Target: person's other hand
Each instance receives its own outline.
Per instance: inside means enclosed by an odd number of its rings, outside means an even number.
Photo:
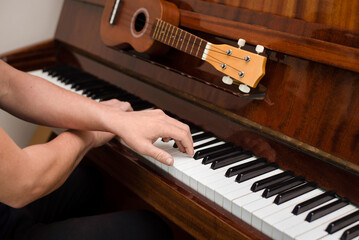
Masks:
[[[185,152],[190,155],[194,154],[193,145],[193,140],[188,125],[181,122],[168,116],[161,110],[156,110],[134,111],[112,117],[111,116],[107,124],[110,124],[109,129],[113,129],[113,132],[122,138],[124,142],[137,152],[141,154],[149,156],[165,164],[169,165],[173,165],[173,157],[167,152],[154,146],[153,144],[157,139],[162,138],[167,140],[173,138],[177,144],[180,151]]]

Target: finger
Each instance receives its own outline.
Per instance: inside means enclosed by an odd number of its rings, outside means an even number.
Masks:
[[[168,142],[172,139],[168,137],[165,137],[161,139],[165,142]]]
[[[102,104],[112,107],[120,109],[120,110],[130,112],[128,111],[133,111],[133,109],[130,103],[129,102],[121,101],[117,99],[111,99],[109,100],[108,100],[100,102]]]
[[[180,150],[182,149],[183,151],[192,156],[194,153],[193,144],[193,140],[191,135],[189,131],[179,128],[176,126],[171,125],[167,125],[165,131],[167,131],[162,134],[165,136],[169,136],[169,135],[174,139],[176,139],[176,142]],[[181,149],[180,147],[181,145]]]
[[[169,166],[171,166],[172,165],[174,161],[172,156],[168,153],[167,152],[152,145],[151,145],[147,147],[147,151],[144,152],[144,154],[149,156],[160,162]]]
[[[129,112],[133,111],[133,109],[130,103],[128,102],[121,102],[121,104],[120,108],[124,111]]]
[[[184,152],[186,152],[185,148],[180,141],[176,140],[175,141],[177,146],[179,150],[179,151]]]

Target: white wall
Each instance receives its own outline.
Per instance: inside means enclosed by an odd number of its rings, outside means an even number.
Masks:
[[[53,38],[55,33],[61,10],[64,0],[0,0],[0,54],[4,53]],[[25,147],[29,142],[37,126],[25,122],[12,116],[1,110],[0,111],[0,125],[20,147]]]

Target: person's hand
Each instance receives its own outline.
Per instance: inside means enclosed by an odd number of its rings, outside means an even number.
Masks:
[[[94,147],[98,147],[103,145],[110,141],[115,135],[114,134],[110,132],[96,131],[87,131],[89,132],[83,134],[87,134],[88,137],[92,138],[93,146]],[[117,100],[118,99],[112,99],[106,101],[100,102],[101,104],[112,107],[116,109],[121,111],[128,112],[133,111],[132,107],[131,107],[130,103]]]
[[[149,156],[165,164],[169,165],[173,165],[173,157],[165,151],[154,146],[153,144],[157,139],[162,138],[168,141],[170,138],[174,139],[178,146],[178,148],[181,152],[185,152],[190,155],[194,154],[193,146],[193,142],[189,127],[185,124],[168,116],[162,110],[146,110],[144,111],[135,111],[110,117],[108,122],[109,126],[108,127],[113,130],[114,133],[122,138],[122,140],[134,150],[141,154]]]

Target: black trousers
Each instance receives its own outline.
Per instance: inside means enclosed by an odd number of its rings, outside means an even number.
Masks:
[[[158,216],[151,212],[143,210],[134,210],[96,215],[100,206],[102,201],[103,191],[102,181],[99,173],[88,167],[79,167],[72,174],[62,187],[49,195],[32,203],[25,207],[20,209],[12,209],[12,226],[7,234],[6,239],[22,240],[29,239],[57,239],[61,240],[72,239],[79,239],[83,240],[88,239],[104,239],[108,240],[117,239],[172,239],[172,234],[169,228]]]

